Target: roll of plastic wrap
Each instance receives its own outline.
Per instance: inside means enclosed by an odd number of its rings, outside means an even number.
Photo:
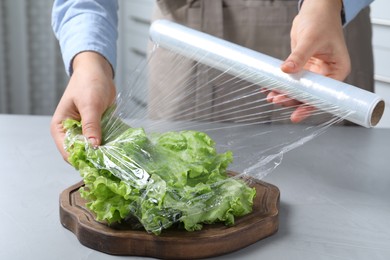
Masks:
[[[252,83],[267,86],[272,86],[272,89],[285,93],[304,103],[307,103],[337,116],[346,115],[345,119],[365,127],[375,126],[380,120],[385,108],[383,99],[374,93],[359,88],[309,71],[305,70],[296,74],[286,74],[280,68],[283,61],[221,39],[175,23],[167,20],[156,20],[150,28],[150,39],[158,46],[169,50],[201,63],[246,80]]]

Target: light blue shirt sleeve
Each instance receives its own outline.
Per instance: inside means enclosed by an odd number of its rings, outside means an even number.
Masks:
[[[346,24],[353,20],[360,11],[371,4],[374,0],[343,0],[345,17]]]
[[[345,17],[345,21],[344,25],[348,24],[349,22],[353,20],[360,11],[371,4],[374,0],[343,0],[344,12]],[[299,0],[298,7],[299,5],[299,10],[304,0]]]
[[[116,63],[117,48],[116,44],[118,36],[118,0],[55,0],[52,11],[52,27],[55,35],[59,41],[65,68],[69,76],[72,74],[72,62],[74,57],[79,53],[85,51],[94,51],[100,54],[108,60],[115,73]]]

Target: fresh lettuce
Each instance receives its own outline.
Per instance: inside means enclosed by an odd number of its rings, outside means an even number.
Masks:
[[[247,186],[245,182],[227,175],[226,170],[233,159],[232,152],[217,153],[214,142],[206,133],[194,131],[187,131],[146,134],[143,128],[132,128],[118,120],[110,123],[110,127],[103,125],[103,144],[97,148],[91,147],[82,135],[81,123],[72,119],[64,120],[64,126],[66,130],[65,147],[69,154],[69,161],[80,173],[86,185],[80,189],[80,195],[88,201],[87,206],[96,216],[97,221],[104,221],[109,224],[131,220],[140,223],[146,231],[159,235],[163,229],[176,225],[190,231],[202,229],[203,225],[218,222],[223,222],[227,225],[233,225],[235,217],[242,216],[252,211],[255,189]]]

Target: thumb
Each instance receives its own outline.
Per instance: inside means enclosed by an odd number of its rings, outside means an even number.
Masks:
[[[101,123],[100,125],[101,117],[102,113],[101,113],[95,109],[86,109],[82,111],[80,111],[81,117],[82,129],[83,135],[87,138],[89,142],[93,147],[98,147],[101,143]]]
[[[312,47],[308,44],[299,44],[301,45],[297,45],[289,56],[283,63],[281,66],[281,70],[286,73],[296,73],[300,71],[301,71],[312,55]]]

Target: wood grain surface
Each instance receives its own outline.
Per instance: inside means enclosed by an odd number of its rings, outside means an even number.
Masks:
[[[113,228],[95,220],[94,216],[85,206],[85,200],[81,198],[78,189],[84,185],[82,181],[73,185],[62,192],[60,196],[60,220],[63,226],[75,234],[80,242],[84,245],[95,250],[114,255],[143,256],[165,259],[191,259],[204,258],[221,255],[241,249],[275,233],[278,229],[279,200],[280,194],[279,189],[275,186],[265,182],[251,179],[251,184],[257,191],[254,203],[254,208],[252,213],[236,219],[234,226],[226,226],[222,223],[207,225],[201,230],[192,232],[172,228],[165,230],[158,236],[149,233],[144,230],[132,230],[125,227],[120,227]]]

